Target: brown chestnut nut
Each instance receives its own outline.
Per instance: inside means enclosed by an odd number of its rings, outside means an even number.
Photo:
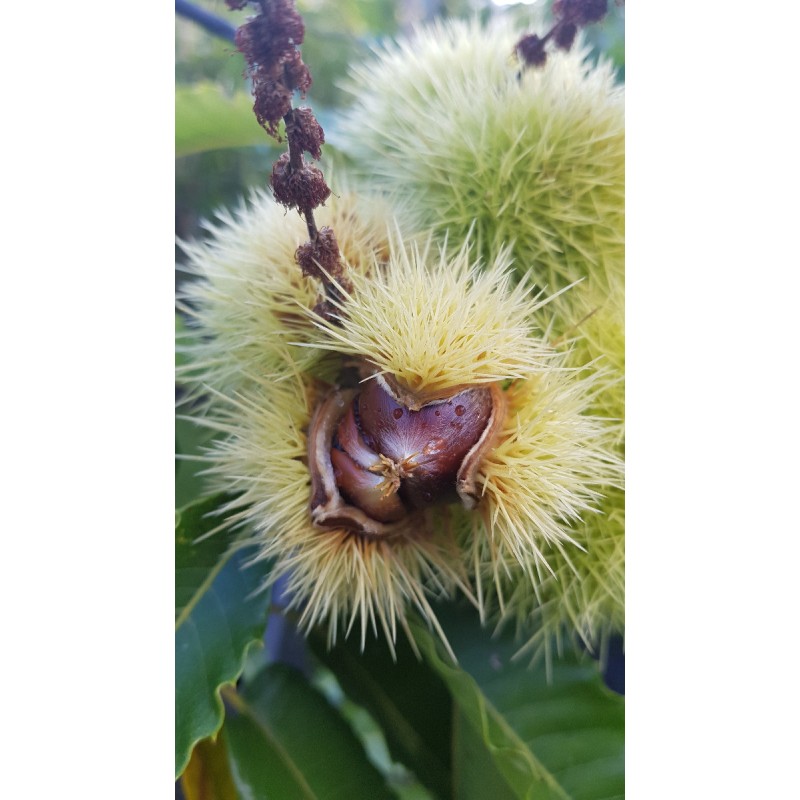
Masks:
[[[500,428],[504,409],[503,393],[497,385],[471,387],[458,391],[452,396],[412,409],[395,397],[386,381],[378,376],[364,383],[362,390],[335,391],[322,403],[314,416],[309,433],[309,459],[312,477],[311,517],[316,524],[325,527],[346,528],[365,535],[383,535],[392,533],[392,526],[411,514],[436,504],[461,500],[472,509],[479,501],[474,485],[474,472],[482,457],[492,445],[494,432]]]

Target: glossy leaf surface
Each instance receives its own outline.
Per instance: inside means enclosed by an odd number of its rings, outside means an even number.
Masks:
[[[194,743],[217,732],[222,724],[223,709],[219,694],[220,687],[235,680],[241,672],[248,646],[263,639],[270,593],[258,591],[264,577],[264,565],[258,565],[245,569],[244,564],[252,554],[252,549],[227,550],[229,539],[224,533],[195,544],[197,538],[219,523],[219,519],[206,516],[221,501],[218,496],[181,509],[176,519],[176,649],[175,653],[176,725],[176,775],[184,769]]]
[[[543,665],[531,669],[525,659],[512,660],[520,645],[509,635],[494,637],[480,627],[473,615],[444,609],[440,617],[459,662],[456,666],[427,630],[415,627],[418,642],[427,660],[444,680],[461,712],[481,739],[497,768],[517,797],[570,800],[611,800],[624,797],[624,699],[604,686],[597,665],[589,658],[579,662],[574,656],[554,658],[551,683],[547,679]]]
[[[363,748],[343,718],[299,672],[282,664],[273,664],[264,669],[231,704],[225,727],[230,749],[233,778],[242,797],[257,799],[276,798],[283,800],[350,800],[354,798],[392,798],[381,775],[368,760]]]
[[[404,639],[397,640],[396,647],[397,660],[393,661],[387,646],[382,641],[370,640],[362,654],[357,637],[350,637],[329,650],[322,636],[311,638],[310,643],[314,652],[323,664],[332,671],[342,688],[350,699],[367,710],[382,730],[392,758],[408,767],[424,785],[441,797],[452,798],[451,741],[452,701],[446,685],[431,667],[418,659]]]

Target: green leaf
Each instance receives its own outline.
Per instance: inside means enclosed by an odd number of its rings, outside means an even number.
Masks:
[[[175,450],[176,454],[175,473],[175,505],[179,508],[195,501],[203,495],[204,484],[200,472],[209,466],[206,462],[197,459],[218,434],[210,428],[183,417],[175,417]],[[186,341],[186,324],[177,312],[175,316],[176,336],[176,368],[187,363],[187,358],[180,346]],[[176,383],[176,391],[181,392],[181,386]]]
[[[176,344],[181,345],[186,336],[186,326],[182,317],[179,313],[175,312],[175,334]],[[175,360],[175,365],[176,369],[185,365],[188,361],[184,353],[183,353],[178,349],[176,349]]]
[[[175,94],[175,156],[179,157],[216,149],[262,145],[271,143],[266,133],[259,125],[252,110],[253,97],[242,91],[229,95],[220,85],[205,81],[187,86],[177,86]]]
[[[317,690],[312,687],[300,673],[282,664],[271,664],[241,694],[228,696],[236,713],[229,713],[225,726],[230,749],[233,777],[241,795],[254,800],[262,798],[340,800],[363,797],[378,800],[392,797],[379,772],[369,763],[362,747],[346,723]]]
[[[624,699],[604,686],[596,664],[589,660],[581,663],[575,656],[554,659],[551,682],[547,680],[544,668],[531,669],[523,659],[511,660],[520,646],[510,635],[491,637],[471,614],[458,614],[444,608],[439,617],[460,664],[456,667],[441,646],[425,628],[415,624],[415,637],[426,659],[443,678],[461,712],[484,743],[496,766],[518,798],[589,800],[608,800],[624,796]]]
[[[253,551],[249,547],[223,551],[228,538],[224,535],[214,536],[204,542],[193,544],[196,538],[218,523],[218,518],[213,520],[206,516],[221,500],[217,497],[181,509],[176,518],[176,705],[176,774],[180,774],[185,767],[193,746],[200,740],[216,733],[222,724],[223,710],[219,694],[220,688],[239,677],[249,645],[262,639],[266,623],[269,593],[258,591],[264,577],[263,567],[242,568]]]
[[[381,641],[370,641],[362,654],[356,637],[350,637],[329,650],[323,636],[318,633],[308,640],[316,656],[332,672],[348,697],[368,711],[383,731],[392,758],[412,770],[419,781],[443,798],[453,797],[451,773],[451,732],[452,700],[445,684],[430,666],[419,660],[405,640],[396,642],[396,662],[392,660],[388,647]]]
[[[204,488],[203,480],[200,472],[209,466],[206,462],[197,460],[194,457],[202,454],[204,447],[210,444],[217,434],[211,429],[186,419],[176,418],[175,423],[176,448],[175,501],[176,507],[181,507],[197,501],[202,496]],[[188,455],[192,458],[182,458]]]
[[[515,800],[516,796],[499,771],[481,737],[466,718],[463,711],[456,707],[453,717],[453,779],[455,790],[453,796],[461,800]]]
[[[213,514],[224,501],[225,495],[219,494],[190,504],[176,511],[175,528],[175,617],[177,621],[187,607],[201,596],[204,590],[204,584],[213,580],[215,568],[219,566],[230,545],[230,539],[224,535],[211,535],[201,541],[195,541],[220,525],[221,518]]]

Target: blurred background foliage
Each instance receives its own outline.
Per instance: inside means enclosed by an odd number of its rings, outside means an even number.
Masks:
[[[242,552],[229,553],[215,537],[198,546],[196,538],[214,527],[205,512],[221,502],[218,497],[195,503],[200,487],[197,461],[178,460],[176,467],[176,751],[176,798],[215,800],[234,798],[451,798],[620,798],[624,793],[623,701],[605,686],[594,662],[562,658],[550,681],[514,657],[517,647],[511,636],[491,637],[468,610],[442,609],[441,616],[459,658],[459,668],[443,656],[425,630],[418,630],[417,645],[425,658],[419,662],[406,643],[399,642],[397,663],[375,642],[363,654],[349,641],[329,651],[321,640],[302,641],[287,618],[274,611],[281,597],[262,594],[253,595],[252,574],[241,573]],[[176,231],[179,238],[203,237],[201,222],[221,206],[236,206],[252,187],[266,187],[271,165],[283,148],[268,138],[253,119],[249,89],[242,77],[244,62],[230,39],[215,35],[179,13],[175,25],[176,137]],[[326,130],[325,158],[336,154],[337,118],[346,112],[347,97],[341,88],[350,64],[365,59],[379,42],[437,18],[511,15],[527,26],[549,10],[550,2],[508,4],[486,0],[296,0],[307,27],[302,52],[315,80],[306,100]],[[586,31],[595,51],[611,57],[624,81],[624,9],[611,0],[607,19]],[[210,437],[186,419],[177,419],[176,453],[194,455]],[[191,5],[217,17],[229,33],[249,15],[247,11],[231,12],[222,0],[195,0]],[[183,280],[180,249],[176,247],[176,282]]]
[[[199,222],[220,206],[235,204],[252,187],[265,187],[272,163],[282,149],[261,131],[250,111],[252,100],[242,75],[245,63],[231,41],[213,35],[192,20],[176,16],[176,232],[180,238],[200,236]],[[371,49],[385,38],[412,31],[413,27],[438,18],[506,15],[519,19],[522,25],[549,10],[549,2],[499,4],[488,0],[298,0],[297,5],[306,23],[306,35],[302,50],[314,80],[305,102],[313,108],[326,133],[325,156],[331,157],[336,148],[336,117],[346,110],[347,95],[340,88],[350,64],[368,58]],[[596,51],[605,53],[616,63],[621,81],[624,77],[624,9],[611,0],[607,17],[601,24],[589,27],[586,32]],[[197,0],[192,3],[235,27],[248,17],[247,11],[230,12],[223,0]]]

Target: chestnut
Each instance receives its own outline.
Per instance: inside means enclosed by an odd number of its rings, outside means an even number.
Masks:
[[[323,400],[313,417],[308,436],[309,463],[312,479],[311,516],[316,526],[344,528],[363,535],[389,535],[404,519],[433,505],[461,501],[469,508],[475,508],[479,499],[474,483],[475,470],[490,447],[504,415],[503,391],[495,384],[457,388],[452,396],[412,408],[397,397],[389,383],[379,375],[364,382],[359,390],[334,390]]]

